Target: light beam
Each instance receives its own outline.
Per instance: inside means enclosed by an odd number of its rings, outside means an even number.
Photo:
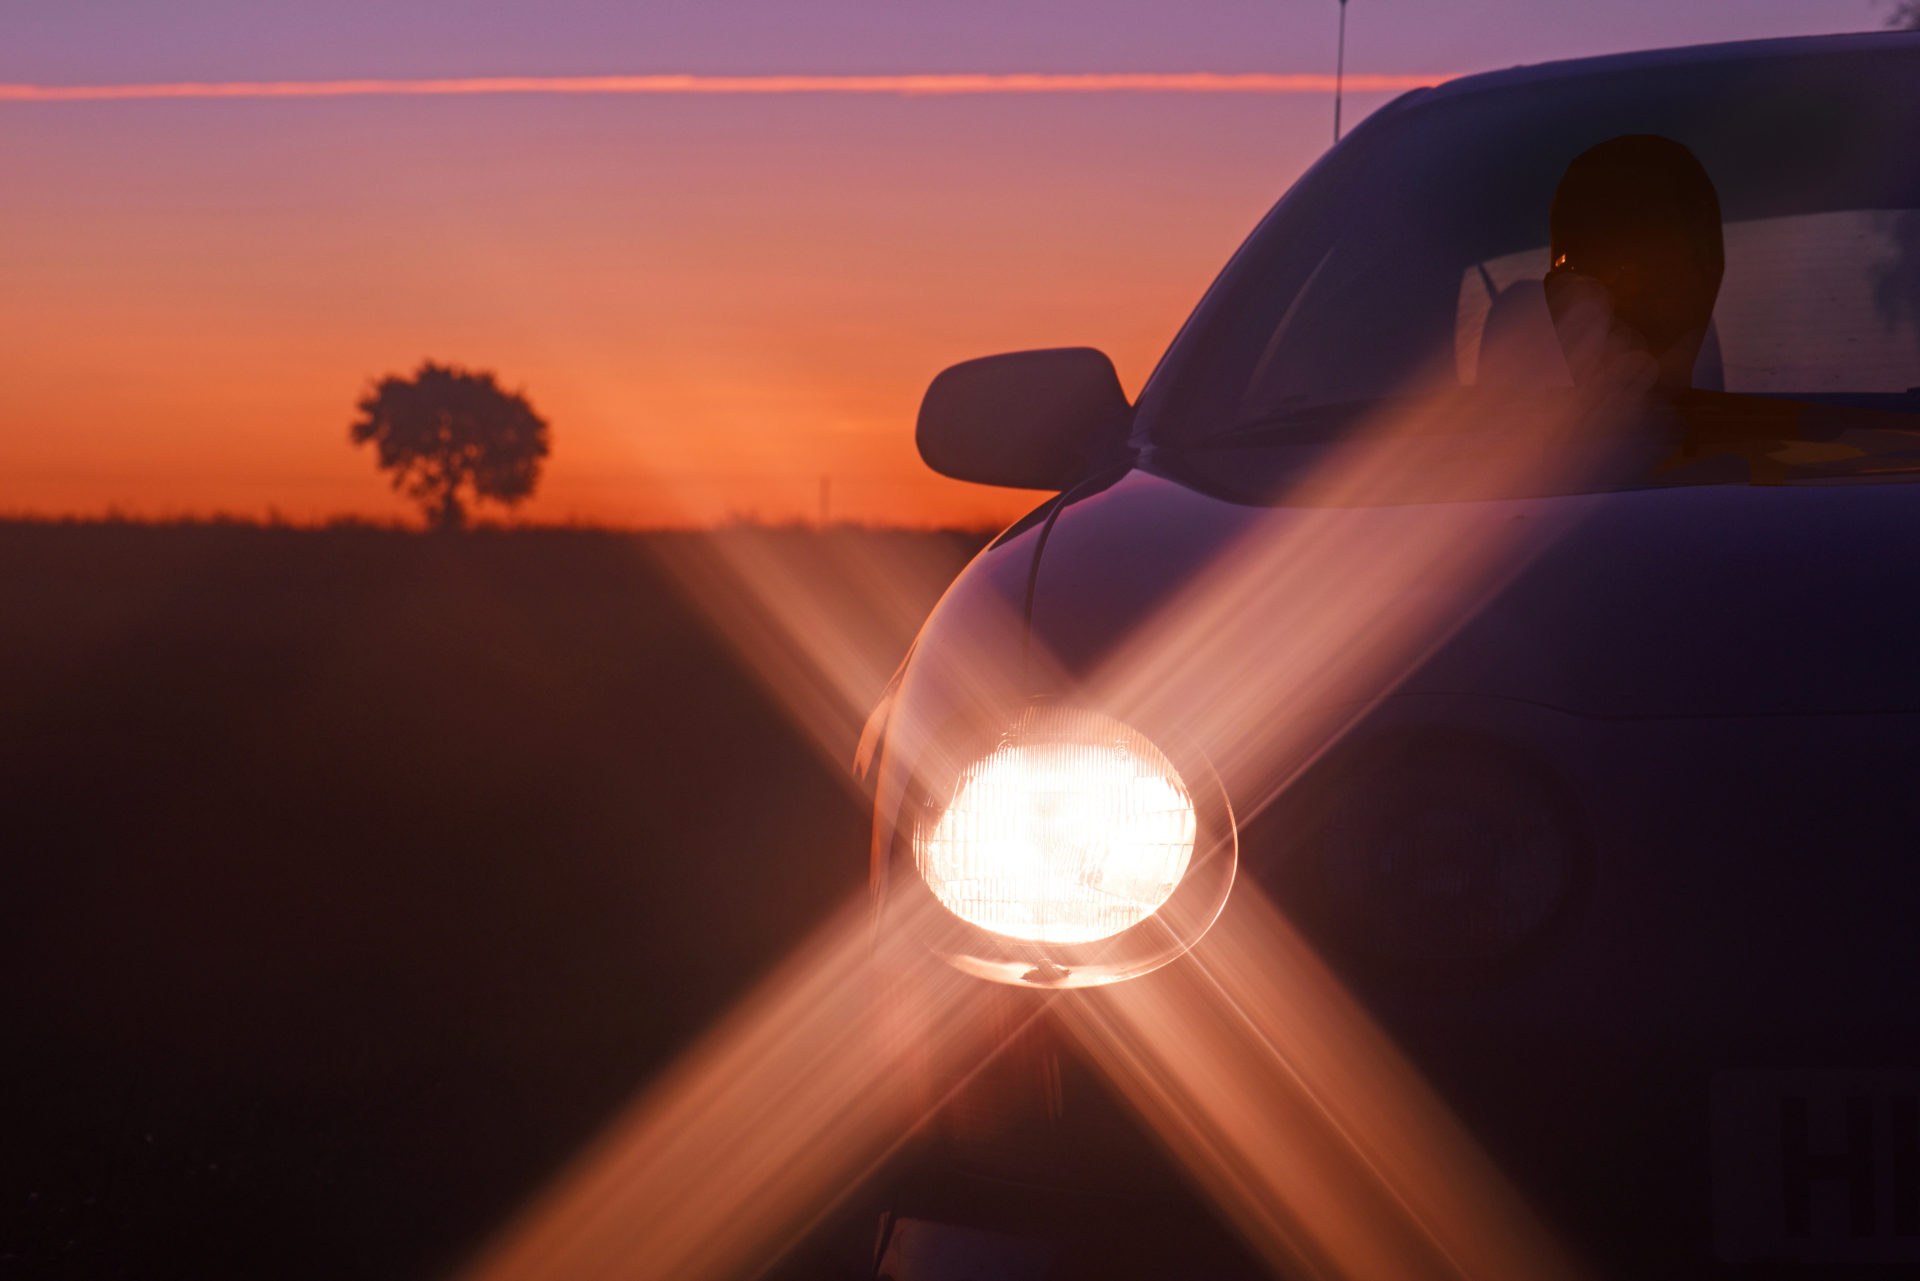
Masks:
[[[1244,824],[1593,505],[1591,496],[1529,503],[1527,495],[1576,493],[1596,476],[1632,464],[1647,443],[1628,431],[1652,376],[1651,363],[1622,352],[1605,383],[1584,390],[1502,398],[1422,397],[1384,411],[1295,485],[1286,505],[1257,513],[1227,549],[1129,635],[1079,692],[1096,706],[1152,735],[1176,734],[1208,754]],[[1503,416],[1513,426],[1489,430]]]
[[[1239,1231],[1282,1275],[1361,1281],[1554,1281],[1577,1273],[1497,1170],[1256,887],[1239,884],[1222,918],[1187,957],[1152,974],[1120,984],[1063,993],[1054,1011],[1089,1057]]]
[[[1145,978],[1065,995],[1054,1005],[1081,1045],[1243,1233],[1277,1266],[1356,1281],[1552,1281],[1573,1269],[1477,1148],[1271,906],[1243,882],[1221,921],[1188,958]],[[1385,417],[1301,485],[1298,505],[1257,520],[1239,543],[1138,630],[1088,687],[1103,708],[1148,731],[1174,724],[1210,753],[1230,788],[1274,790],[1327,745],[1551,537],[1553,529],[1518,528],[1510,504],[1436,500],[1560,488],[1585,469],[1618,465],[1625,423],[1649,372],[1628,359],[1604,388],[1566,397],[1492,451],[1450,448],[1446,402],[1416,404]],[[911,1064],[962,1077],[992,1053],[978,1006],[991,989],[930,959],[909,916],[876,933],[863,906],[852,907],[633,1106],[593,1151],[488,1256],[471,1281],[612,1277],[715,1278],[754,1271],[790,1244],[927,1115]],[[901,602],[913,567],[879,558],[840,577],[801,573],[751,531],[738,543],[698,543],[675,571],[822,747],[843,742],[882,680],[877,634],[839,615],[833,587]]]
[[[845,909],[609,1126],[591,1149],[491,1246],[467,1274],[467,1281],[719,1281],[753,1275],[782,1254],[912,1132],[937,1102],[919,1092],[933,1074],[963,1080],[995,1051],[979,1013],[991,990],[929,958],[915,940],[902,934],[876,948],[865,896]]]

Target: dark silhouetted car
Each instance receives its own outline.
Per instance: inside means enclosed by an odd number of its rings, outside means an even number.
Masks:
[[[1296,183],[1231,260],[1131,405],[1103,355],[1079,348],[988,357],[942,373],[923,404],[918,440],[931,467],[964,480],[1061,491],[983,551],[940,601],[870,728],[863,764],[875,793],[874,876],[882,928],[914,928],[964,971],[1005,985],[1007,1046],[971,1080],[934,1083],[945,1104],[899,1175],[876,1266],[895,1281],[1084,1276],[1227,1276],[1254,1269],[1044,1009],[1068,988],[1125,982],[1183,956],[1240,893],[1270,897],[1571,1253],[1599,1276],[1920,1276],[1920,442],[1920,33],[1729,44],[1515,68],[1408,94],[1371,116]],[[1683,144],[1710,177],[1724,233],[1724,276],[1685,391],[1653,389],[1629,361],[1609,384],[1574,377],[1573,336],[1547,298],[1551,205],[1572,160],[1607,140],[1649,135]]]

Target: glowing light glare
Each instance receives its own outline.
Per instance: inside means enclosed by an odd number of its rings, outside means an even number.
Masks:
[[[1124,983],[1069,994],[1046,1007],[1255,1247],[1287,1275],[1426,1281],[1432,1278],[1545,1281],[1580,1275],[1527,1206],[1277,911],[1246,885],[1229,913],[1183,961]],[[926,1115],[922,1100],[901,1094],[911,1064],[961,1076],[993,1049],[983,985],[948,967],[926,967],[901,999],[876,1000],[866,967],[912,972],[916,919],[875,937],[856,910],[826,932],[821,956],[805,956],[690,1054],[504,1242],[470,1281],[533,1281],[562,1276],[721,1278],[753,1273],[870,1171]],[[1282,510],[1139,628],[1097,676],[1096,697],[1139,723],[1177,723],[1239,795],[1270,799],[1262,780],[1288,780],[1558,531],[1537,509],[1494,503],[1388,505],[1354,516],[1423,468],[1418,414],[1339,454],[1312,482],[1325,505]],[[879,651],[847,661],[843,622],[819,606],[821,581],[794,584],[777,559],[734,557],[729,575],[680,575],[805,728],[828,750],[849,744],[867,705],[853,700],[882,677]],[[1024,732],[973,767],[978,796],[960,794],[914,841],[914,855],[947,909],[974,920],[999,900],[955,898],[966,853],[983,851],[962,816],[1001,812],[986,783],[1032,799],[1049,776],[1079,781],[1055,790],[1054,815],[1101,795],[1116,809],[1144,776],[1190,796],[1155,748],[1102,717],[1095,741],[1130,750],[1156,770],[1064,765],[1093,755],[1086,738]],[[1489,487],[1550,489],[1580,461],[1568,444],[1604,437],[1636,387],[1618,378],[1582,409],[1533,422],[1513,450],[1488,455]],[[986,767],[1001,750],[1020,764],[1004,776]],[[1077,743],[1087,755],[1041,749]]]
[[[863,725],[929,611],[975,549],[951,537],[919,531],[842,530],[814,531],[740,527],[653,535],[646,547],[713,625],[841,777],[856,753]],[[979,631],[1017,629],[1018,619],[978,619]]]
[[[759,1275],[845,1194],[869,1177],[938,1105],[923,1083],[965,1080],[1019,1029],[990,1022],[991,993],[981,984],[928,958],[911,936],[874,940],[864,894],[850,903],[612,1123],[594,1146],[476,1260],[463,1281],[730,1281]]]
[[[1166,902],[1183,878],[1193,855],[1197,829],[1194,805],[1186,786],[1165,756],[1139,733],[1108,717],[1080,709],[1033,709],[991,752],[964,771],[950,801],[915,831],[914,850],[918,870],[941,904],[965,920],[997,934],[1044,943],[1077,944],[1108,938],[1142,921]]]
[[[1359,1281],[1572,1281],[1584,1275],[1471,1136],[1257,886],[1242,885],[1213,929],[1179,962],[1127,983],[1063,995],[1049,1010],[1278,1275]]]

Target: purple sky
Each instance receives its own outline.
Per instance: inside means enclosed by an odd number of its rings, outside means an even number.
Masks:
[[[1329,62],[1336,8],[1333,0],[973,0],[935,4],[912,0],[540,0],[395,3],[391,0],[341,0],[293,5],[246,0],[6,0],[0,9],[0,80],[60,83],[160,79],[298,78],[673,71],[717,73],[1047,70],[1321,70]],[[1515,63],[1645,47],[1877,27],[1888,10],[1870,0],[1352,0],[1348,19],[1352,66],[1377,71],[1468,71]]]

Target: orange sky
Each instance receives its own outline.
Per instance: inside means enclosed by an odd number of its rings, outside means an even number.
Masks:
[[[492,370],[551,420],[555,451],[523,519],[636,525],[815,517],[825,476],[835,518],[898,523],[1004,523],[1035,496],[943,481],[922,467],[911,444],[914,413],[928,378],[952,361],[1022,347],[1089,343],[1109,351],[1132,393],[1216,271],[1270,203],[1327,144],[1332,103],[1310,76],[1328,71],[1334,6],[1225,0],[1198,9],[1161,0],[976,0],[965,7],[898,0],[705,0],[693,5],[350,0],[302,8],[228,0],[107,0],[11,12],[0,48],[0,513],[404,518],[411,513],[346,433],[368,381],[430,359]],[[1368,0],[1353,5],[1347,70],[1400,82],[1548,57],[1879,24],[1882,0],[1621,0],[1598,6],[1575,0]],[[258,82],[248,93],[366,93],[354,76],[415,81],[371,96],[100,98],[100,86]],[[1154,81],[1199,72],[1272,80],[1264,92],[1087,92],[1086,76]],[[972,81],[1051,72],[1069,92],[927,94],[931,77]],[[559,93],[526,77],[628,76],[622,92]],[[511,80],[506,94],[427,82],[479,76]],[[1379,87],[1347,97],[1351,123],[1391,96]],[[659,82],[685,71],[710,76],[697,93]]]
[[[1107,349],[1133,392],[1225,256],[1323,143],[1325,96],[1104,94],[1051,97],[482,98],[6,104],[0,163],[10,180],[0,195],[0,513],[262,514],[390,517],[408,512],[345,433],[366,380],[432,358],[496,370],[553,423],[554,455],[525,519],[641,524],[814,517],[824,475],[836,518],[908,523],[1004,521],[1031,505],[1033,496],[945,482],[920,465],[910,435],[920,391],[944,364],[992,351],[1083,342]]]

